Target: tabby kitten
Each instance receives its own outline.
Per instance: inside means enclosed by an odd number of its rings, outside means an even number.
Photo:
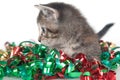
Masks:
[[[56,3],[51,3],[43,5],[35,5],[40,11],[38,16],[37,18],[37,22],[39,30],[39,38],[38,38],[40,42],[52,48],[56,48],[56,49],[64,51],[70,57],[74,55],[72,54],[82,53],[86,54],[89,60],[95,58],[99,60],[99,58],[101,51],[99,43],[99,39],[104,33],[102,35],[98,33],[100,36],[99,38],[97,34],[96,34],[87,22],[83,15],[74,7],[71,5],[63,3],[59,3],[55,2]],[[104,29],[104,32],[108,30],[112,24],[106,26],[106,29]],[[102,34],[102,31],[101,32]]]

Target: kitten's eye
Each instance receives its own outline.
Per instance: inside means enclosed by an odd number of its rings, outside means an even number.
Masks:
[[[45,28],[42,27],[42,30],[44,34],[45,32]]]
[[[43,27],[41,27],[42,31],[42,32],[41,36],[47,38],[53,38],[57,37],[57,35],[55,31],[53,31],[50,29]]]

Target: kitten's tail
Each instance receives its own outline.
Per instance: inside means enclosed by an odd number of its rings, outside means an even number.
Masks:
[[[114,24],[115,23],[108,23],[110,24],[105,25],[105,27],[97,33],[99,39],[101,39],[106,33]]]

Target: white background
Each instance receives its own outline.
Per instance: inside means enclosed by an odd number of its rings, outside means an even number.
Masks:
[[[36,23],[36,19],[39,11],[38,9],[34,7],[34,5],[39,4],[43,4],[56,1],[59,2],[65,2],[73,5],[79,9],[86,18],[89,23],[95,31],[96,32],[100,31],[107,23],[114,22],[115,24],[110,30],[102,39],[106,41],[110,41],[120,46],[120,33],[119,35],[120,27],[120,4],[119,0],[0,0],[0,48],[3,48],[5,42],[7,41],[14,42],[18,43],[25,40],[29,40],[33,39],[33,40],[37,41],[38,35],[38,28]],[[120,78],[117,78],[117,80],[119,80]],[[119,74],[117,71],[117,75]]]

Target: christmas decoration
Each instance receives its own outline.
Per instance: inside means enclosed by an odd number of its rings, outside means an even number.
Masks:
[[[74,79],[78,78],[81,80],[116,80],[116,74],[114,71],[118,66],[120,63],[120,53],[119,49],[120,47],[116,47],[113,43],[108,42],[100,41],[100,44],[102,52],[100,58],[101,58],[101,62],[97,61],[96,59],[89,61],[87,60],[86,55],[82,54],[84,53],[79,53],[73,58],[69,57],[61,50],[59,51],[55,49],[51,49],[48,47],[42,44],[38,44],[34,42],[30,41],[22,41],[18,46],[13,43],[6,42],[5,45],[6,50],[4,50],[0,49],[0,80],[1,80],[6,76],[15,77],[19,77],[23,79],[21,80],[43,80],[62,79]]]

